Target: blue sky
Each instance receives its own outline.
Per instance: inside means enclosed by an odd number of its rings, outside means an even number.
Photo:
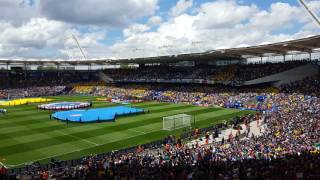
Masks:
[[[196,52],[222,48],[235,47],[288,40],[319,34],[319,29],[305,11],[296,0],[138,0],[42,0],[0,0],[0,28],[4,31],[0,31],[0,58],[75,58],[79,57],[79,51],[71,37],[72,35],[76,36],[90,58],[125,58],[174,54]],[[306,0],[313,11],[320,15],[320,0]]]
[[[240,0],[239,2],[246,4],[255,4],[261,8],[263,9],[267,9],[269,8],[271,4],[279,2],[286,3],[288,3],[292,5],[298,5],[298,1],[296,0],[280,0],[282,1],[276,0]]]

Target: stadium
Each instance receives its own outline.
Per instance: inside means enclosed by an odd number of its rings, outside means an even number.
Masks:
[[[131,54],[127,57],[117,58],[90,58],[82,45],[83,41],[72,33],[71,40],[74,44],[72,52],[77,51],[79,57],[67,58],[16,58],[12,56],[0,58],[0,180],[17,179],[191,179],[320,179],[320,35],[304,35],[298,38],[267,43],[236,46],[225,48],[199,49],[194,52],[170,53],[149,56],[145,55],[137,57]],[[300,0],[300,8],[305,10],[305,16],[312,19],[316,28],[320,28],[320,22],[315,12],[309,7],[310,3]],[[217,3],[237,1],[218,0]],[[36,7],[45,5],[35,3]],[[140,51],[135,47],[134,52]],[[0,56],[2,46],[0,42]],[[24,41],[19,44],[29,43]]]

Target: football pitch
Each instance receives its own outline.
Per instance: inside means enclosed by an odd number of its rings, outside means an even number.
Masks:
[[[210,107],[209,108],[182,104],[175,104],[159,102],[145,102],[133,104],[132,106],[146,109],[150,111],[149,113],[120,117],[117,118],[115,122],[93,123],[71,123],[67,124],[56,120],[49,120],[50,111],[45,111],[37,110],[37,103],[12,107],[5,107],[8,111],[6,115],[0,115],[0,163],[10,168],[18,167],[38,161],[43,162],[47,162],[52,158],[64,160],[79,158],[88,155],[107,152],[150,142],[158,140],[171,134],[179,134],[184,130],[166,131],[162,130],[162,118],[165,116],[183,113],[195,116],[195,127],[207,127],[225,120],[230,120],[232,117],[250,113],[249,111],[241,111],[233,109],[216,108]],[[93,101],[93,108],[116,106],[118,104],[95,101],[96,97],[81,96],[60,96],[58,97],[49,97],[58,102],[65,101]]]

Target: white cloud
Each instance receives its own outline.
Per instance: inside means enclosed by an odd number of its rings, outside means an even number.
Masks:
[[[149,18],[148,23],[149,25],[153,26],[157,26],[161,24],[162,22],[162,17],[160,16],[153,16]]]
[[[19,27],[15,28],[16,27],[6,28],[1,34],[1,38],[2,42],[5,42],[11,44],[20,45],[24,46],[24,42],[30,42],[31,44],[25,46],[28,47],[33,47],[32,43],[38,44],[38,43],[56,36],[58,35],[66,29],[66,26],[62,23],[55,21],[48,21],[47,19],[43,18],[34,18],[36,19],[32,19],[27,23]]]
[[[40,5],[41,13],[47,17],[47,18],[76,24],[87,25],[100,25],[112,27],[123,27],[130,24],[134,21],[143,17],[153,15],[156,10],[157,10],[158,6],[157,4],[158,0],[41,0]]]
[[[203,51],[222,48],[236,47],[242,44],[255,45],[266,41],[271,42],[283,41],[291,38],[295,39],[305,37],[311,34],[318,34],[319,30],[305,15],[301,7],[290,5],[286,3],[277,3],[271,4],[269,9],[263,10],[254,5],[245,5],[239,4],[234,0],[220,0],[202,4],[197,10],[197,14],[183,14],[169,19],[161,24],[155,32],[143,32],[135,33],[130,36],[126,36],[124,41],[117,43],[110,48],[119,49],[139,49],[139,51],[119,51],[124,53],[118,56],[133,57],[152,56]],[[289,29],[287,34],[283,29]]]
[[[171,8],[170,13],[171,16],[177,16],[183,13],[187,10],[193,6],[193,0],[179,0],[175,6]]]
[[[107,31],[105,27],[122,27],[134,24],[134,21],[146,16],[152,16],[158,7],[157,0],[77,0],[47,0],[43,1],[19,0],[0,0],[0,32],[0,57],[6,58],[13,57],[54,58],[58,57],[67,58],[67,52],[73,56],[79,56],[79,51],[73,41],[65,39],[72,34],[76,34],[81,45],[87,52],[89,57],[100,57],[108,55],[107,46],[103,44]],[[137,26],[136,29],[131,29],[134,33],[143,32]],[[79,32],[82,27],[87,30]],[[145,24],[140,27],[147,27]]]
[[[233,0],[218,0],[218,1],[206,3],[202,4],[198,11],[197,18],[195,22],[195,26],[197,26],[200,28],[204,29],[227,28],[231,28],[238,24],[245,22],[249,18],[254,14],[258,12],[258,11],[257,7],[253,5],[249,6],[245,5],[241,5],[237,4],[237,2]]]
[[[250,22],[251,26],[256,28],[258,29],[271,30],[289,27],[295,24],[300,22],[301,23],[306,21],[306,20],[305,16],[302,16],[302,9],[297,7],[290,6],[289,4],[285,3],[276,3],[272,4],[270,9],[268,13],[268,11],[261,11],[257,13],[253,14],[253,16],[250,20]]]
[[[78,36],[81,46],[88,50],[93,49],[100,46],[99,40],[105,39],[105,32],[101,31],[90,32],[83,34],[76,30],[72,28],[72,26],[62,22],[50,20],[48,20],[45,18],[32,18],[29,22],[22,25],[23,26],[16,27],[8,23],[0,23],[0,28],[5,26],[4,31],[0,31],[0,57],[16,57],[21,58],[25,57],[30,58],[42,58],[57,57],[68,58],[66,52],[65,45],[70,45],[68,51],[78,53],[73,56],[79,56],[79,50],[75,45],[74,41],[70,42],[67,38],[74,34]],[[65,44],[66,40],[68,42]]]
[[[142,33],[149,30],[150,28],[149,26],[142,24],[134,24],[129,27],[123,30],[123,33],[125,37],[132,36],[139,33]]]
[[[174,18],[169,21],[162,24],[158,29],[158,33],[162,34],[166,36],[169,36],[177,38],[182,38],[187,37],[190,39],[192,39],[195,33],[195,28],[193,25],[193,23],[195,19],[194,17],[186,14],[184,14]]]
[[[75,57],[82,57],[73,40],[65,38],[73,34],[77,36],[81,45],[86,52],[89,58],[115,57],[119,58],[128,57],[154,56],[205,51],[220,48],[236,47],[244,44],[251,45],[259,44],[263,42],[272,42],[305,37],[311,34],[319,34],[319,29],[312,21],[302,7],[279,2],[271,4],[268,9],[260,9],[254,5],[246,5],[235,0],[220,0],[204,3],[198,6],[194,5],[193,1],[181,0],[168,12],[172,14],[167,19],[155,14],[158,0],[123,0],[117,1],[111,0],[41,0],[32,5],[26,0],[24,4],[19,4],[20,0],[0,0],[0,57],[9,58],[19,57],[24,58],[67,58],[68,53]],[[104,43],[107,39],[108,31],[108,27],[121,27],[123,38],[110,45]],[[320,13],[320,0],[308,1],[314,11]]]
[[[11,23],[16,26],[18,26],[29,21],[32,17],[36,17],[38,14],[38,12],[36,8],[38,3],[34,4],[30,4],[27,0],[0,0],[0,22],[7,22]]]
[[[0,55],[5,56],[28,56],[29,53],[33,51],[39,51],[47,48],[48,42],[53,39],[57,38],[62,33],[67,30],[67,26],[62,23],[54,21],[49,21],[44,18],[32,18],[29,22],[22,25],[18,27],[13,26],[7,23],[1,24],[7,27],[4,30],[0,32],[1,46],[1,50]],[[45,53],[47,52],[42,52]]]

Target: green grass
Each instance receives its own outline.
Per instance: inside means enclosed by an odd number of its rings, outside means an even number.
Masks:
[[[5,116],[0,115],[0,162],[9,167],[18,167],[35,161],[46,162],[52,157],[65,160],[70,159],[79,158],[83,156],[98,153],[102,153],[127,147],[130,147],[158,140],[170,134],[180,134],[184,129],[169,132],[162,130],[162,117],[182,113],[186,113],[195,116],[197,127],[206,127],[220,122],[224,120],[230,120],[232,117],[249,113],[248,111],[240,111],[232,109],[214,108],[207,108],[183,104],[176,104],[153,102],[145,102],[143,103],[134,104],[134,107],[139,107],[149,109],[150,113],[129,116],[117,118],[116,122],[96,123],[85,124],[75,123],[68,124],[58,121],[49,119],[49,111],[38,111],[35,104],[24,105],[13,107],[7,107],[8,112]],[[115,106],[116,104],[95,101],[96,97],[78,96],[61,96],[57,97],[50,97],[57,101],[72,101],[93,100],[94,107],[102,107]]]

